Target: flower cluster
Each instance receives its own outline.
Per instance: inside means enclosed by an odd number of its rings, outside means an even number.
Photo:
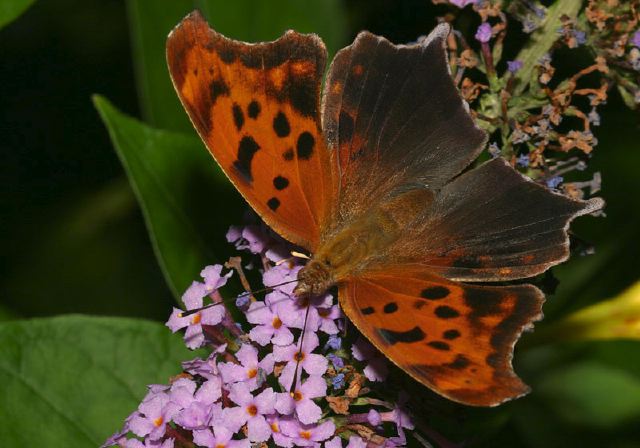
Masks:
[[[123,429],[112,436],[103,446],[172,448],[179,447],[239,448],[259,444],[284,447],[303,446],[349,447],[353,448],[374,445],[388,447],[403,446],[406,442],[405,430],[414,428],[400,400],[397,404],[375,397],[375,382],[384,381],[388,372],[387,360],[362,337],[346,343],[344,329],[346,323],[332,295],[328,294],[301,302],[293,294],[297,275],[305,259],[290,256],[290,247],[261,224],[230,228],[226,238],[239,249],[251,253],[252,262],[244,268],[237,257],[225,265],[208,266],[201,273],[202,281],[193,282],[181,298],[187,311],[175,308],[166,325],[174,332],[185,329],[184,340],[190,349],[207,348],[210,355],[183,363],[183,373],[173,378],[169,385],[152,385],[137,410],[126,419]],[[255,270],[251,265],[260,266],[262,281],[270,292],[260,301],[251,293],[243,293],[233,301],[246,320],[245,326],[235,323],[227,309],[231,307],[218,291],[236,271],[244,284],[248,285],[246,271]]]
[[[466,39],[460,31],[454,31],[449,41],[452,72],[464,98],[469,103],[478,123],[490,134],[493,144],[488,148],[491,157],[503,157],[524,174],[550,188],[579,199],[597,192],[600,188],[600,174],[596,172],[590,180],[570,182],[566,180],[571,172],[585,170],[592,151],[598,142],[593,129],[600,125],[599,107],[605,103],[612,87],[616,87],[628,106],[635,108],[640,102],[640,0],[619,1],[615,0],[569,0],[545,6],[538,0],[431,0],[436,4],[446,4],[447,15],[442,18],[455,26],[457,15],[467,15],[466,20],[459,22],[468,24],[470,15],[476,14],[481,24],[467,33],[475,39]],[[556,59],[581,48],[587,49],[593,60],[568,76],[557,69]],[[507,34],[519,29],[532,37],[516,52],[508,55],[504,45]]]

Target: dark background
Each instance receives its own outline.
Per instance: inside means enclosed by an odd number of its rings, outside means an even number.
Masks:
[[[59,0],[38,2],[16,21],[0,31],[0,157],[0,233],[2,252],[0,260],[0,317],[4,320],[72,313],[136,316],[165,321],[174,302],[157,265],[139,208],[90,97],[97,92],[109,98],[122,112],[142,118],[139,105],[125,2],[112,0]],[[555,319],[581,307],[616,295],[639,278],[638,258],[640,229],[639,182],[640,160],[638,114],[625,108],[614,92],[602,110],[602,125],[594,131],[600,142],[590,164],[590,172],[601,171],[603,180],[602,196],[607,200],[606,218],[581,217],[572,228],[583,239],[595,245],[596,256],[577,257],[553,271],[561,282],[556,294],[548,298],[545,313],[548,319]],[[344,0],[347,29],[346,44],[363,28],[388,37],[395,42],[411,41],[431,30],[441,9],[426,1]],[[622,368],[639,375],[637,342],[616,342],[562,346],[553,357],[604,357]],[[638,425],[625,422],[607,428],[577,427],[569,432],[600,446],[630,446],[640,436]],[[538,414],[526,414],[529,405],[522,405],[523,422],[508,423],[503,446],[519,446],[522,442],[513,443],[511,430],[532,441],[545,424]],[[524,376],[533,376],[548,354],[540,351],[522,358]],[[560,68],[582,63],[589,55],[578,51],[561,58]],[[470,15],[459,24],[472,32],[478,19]],[[211,201],[216,202],[216,191],[211,191]]]

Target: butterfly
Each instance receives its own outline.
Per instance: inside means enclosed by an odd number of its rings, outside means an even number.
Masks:
[[[299,274],[296,295],[320,294],[337,285],[340,305],[351,322],[388,358],[408,374],[442,396],[467,405],[493,406],[526,393],[529,389],[514,372],[511,362],[514,344],[522,332],[542,317],[543,292],[529,284],[501,286],[477,284],[484,282],[503,282],[534,276],[567,259],[569,253],[568,224],[575,217],[603,208],[601,198],[581,202],[552,192],[521,175],[500,157],[467,170],[484,148],[488,136],[476,126],[450,75],[445,45],[450,26],[441,23],[426,37],[411,45],[396,45],[369,32],[361,32],[352,44],[336,53],[320,92],[328,53],[319,36],[289,31],[273,42],[253,44],[232,40],[211,29],[200,13],[194,10],[168,35],[167,60],[174,87],[196,130],[223,171],[264,222],[284,238],[308,250],[312,258]]]

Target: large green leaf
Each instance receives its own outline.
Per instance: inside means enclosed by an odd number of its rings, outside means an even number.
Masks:
[[[146,392],[145,384],[166,383],[169,377],[180,372],[180,362],[192,357],[179,338],[160,324],[147,321],[117,318],[97,318],[77,316],[65,316],[53,318],[0,323],[0,381],[2,385],[2,405],[0,409],[0,440],[4,447],[96,447],[121,426],[125,417],[135,409]]]
[[[94,102],[109,132],[112,141],[125,169],[142,208],[156,254],[172,292],[177,298],[196,277],[205,265],[225,260],[225,256],[215,256],[226,251],[225,232],[230,222],[238,222],[245,203],[232,187],[201,143],[197,138],[177,133],[153,129],[136,120],[121,113],[103,97],[95,96]]]
[[[198,7],[217,30],[233,38],[249,41],[261,41],[275,39],[288,29],[319,34],[325,41],[330,52],[335,52],[344,42],[346,25],[345,14],[340,0],[238,0],[234,1],[220,0],[175,0],[163,3],[161,8],[155,0],[127,0],[131,33],[133,44],[133,55],[142,110],[146,121],[159,128],[177,130],[191,130],[191,126],[178,100],[170,81],[165,59],[165,43],[168,33],[186,14]]]
[[[2,28],[17,18],[31,6],[36,0],[2,0],[0,3],[0,28]]]

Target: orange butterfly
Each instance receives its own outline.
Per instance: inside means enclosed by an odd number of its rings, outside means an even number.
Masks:
[[[322,97],[320,93],[327,52],[319,37],[290,31],[274,42],[251,44],[229,39],[211,29],[199,12],[192,12],[170,33],[167,44],[168,63],[174,86],[197,131],[224,172],[264,221],[284,238],[309,250],[314,256],[298,276],[297,295],[318,294],[337,284],[340,304],[348,318],[387,357],[415,379],[447,398],[470,405],[491,406],[527,393],[528,387],[516,376],[511,365],[513,347],[521,332],[542,316],[543,293],[533,285],[487,286],[464,283],[505,281],[534,276],[569,257],[568,222],[575,217],[602,208],[603,200],[576,201],[552,192],[520,175],[502,159],[495,159],[462,173],[482,151],[488,137],[473,121],[450,76],[445,48],[449,27],[444,23],[415,45],[397,45],[365,31],[359,34],[352,45],[339,51],[330,66]]]

